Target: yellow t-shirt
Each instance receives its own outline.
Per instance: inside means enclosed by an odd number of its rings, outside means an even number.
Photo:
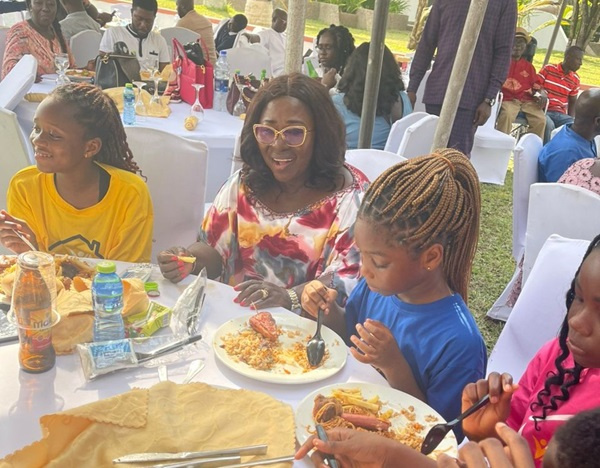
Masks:
[[[153,222],[153,208],[149,191],[144,181],[136,174],[104,164],[98,164],[111,175],[108,190],[101,202],[84,209],[76,209],[61,198],[54,185],[54,173],[41,173],[35,165],[19,171],[11,180],[7,195],[7,210],[13,216],[25,220],[36,236],[39,249],[46,252],[74,255],[80,257],[101,258],[132,262],[149,262],[151,257]]]

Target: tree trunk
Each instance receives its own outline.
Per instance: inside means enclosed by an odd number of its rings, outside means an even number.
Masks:
[[[575,45],[585,50],[593,38],[596,31],[600,23],[600,0],[577,0],[573,2],[573,9],[569,37],[568,46]]]

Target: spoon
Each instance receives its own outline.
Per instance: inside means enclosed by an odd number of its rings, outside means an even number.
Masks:
[[[321,336],[320,332],[322,321],[323,310],[319,308],[318,312],[317,321],[317,326],[316,331],[314,335],[311,340],[307,344],[307,356],[309,364],[313,367],[317,367],[323,359],[325,352],[325,343]]]
[[[459,424],[461,421],[485,406],[489,403],[489,394],[487,394],[476,403],[460,415],[455,419],[447,423],[437,424],[430,429],[423,442],[421,448],[421,453],[427,455],[434,451],[441,442],[449,431]]]
[[[192,362],[189,367],[186,376],[183,381],[183,385],[188,383],[204,368],[205,364],[203,360],[199,359],[192,361]]]

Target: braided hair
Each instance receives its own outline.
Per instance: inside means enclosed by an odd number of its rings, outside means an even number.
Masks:
[[[600,235],[598,235],[590,244],[577,271],[569,289],[566,295],[566,303],[567,313],[561,327],[558,339],[561,352],[555,361],[556,372],[552,372],[544,382],[544,388],[538,392],[535,402],[531,403],[530,408],[533,411],[541,410],[541,415],[533,415],[536,430],[539,430],[539,421],[544,420],[550,411],[557,411],[559,401],[566,401],[570,398],[569,389],[579,383],[581,374],[583,367],[576,362],[572,368],[566,368],[562,365],[569,355],[570,351],[567,345],[567,339],[569,331],[569,311],[575,298],[575,284],[583,264],[592,251],[600,247]],[[551,395],[553,386],[559,387],[560,395]]]
[[[354,38],[348,28],[332,24],[327,28],[320,30],[317,36],[317,48],[319,44],[322,34],[327,34],[331,35],[334,41],[335,51],[335,62],[334,67],[337,71],[339,75],[343,75],[346,64],[349,57],[355,49]]]
[[[394,241],[404,245],[416,254],[438,242],[444,247],[443,272],[450,288],[460,294],[466,302],[473,260],[477,246],[481,203],[478,177],[469,160],[460,152],[454,149],[443,149],[430,154],[405,161],[388,169],[371,184],[365,195],[358,214],[359,218],[388,229]]]
[[[114,102],[98,87],[85,83],[73,83],[57,87],[49,94],[52,98],[66,105],[73,106],[76,110],[74,116],[78,123],[86,129],[86,139],[98,138],[102,141],[101,150],[93,157],[95,161],[106,164],[135,173],[142,173],[133,159],[133,155],[128,145],[126,136],[119,112]]]

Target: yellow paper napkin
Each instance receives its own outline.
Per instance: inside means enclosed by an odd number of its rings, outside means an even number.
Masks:
[[[151,104],[150,102],[152,97],[146,90],[142,90],[142,100],[145,106],[145,112],[140,112],[136,108],[136,114],[152,117],[158,117],[165,118],[169,116],[171,112],[168,103],[169,105],[170,96],[161,96],[160,98],[161,104]],[[104,92],[116,103],[119,112],[123,112],[123,95],[124,87],[113,88],[105,89]],[[134,90],[137,101],[138,92],[137,88]]]
[[[25,100],[29,102],[39,102],[43,101],[43,99],[49,95],[46,93],[27,93],[24,97]]]
[[[291,407],[263,393],[246,390],[218,389],[202,383],[179,385],[172,382],[162,382],[149,389],[134,389],[124,394],[59,413],[42,416],[40,421],[44,438],[0,460],[0,466],[29,467],[47,466],[58,467],[66,466],[89,467],[111,466],[114,458],[137,452],[168,452],[212,450],[259,444],[268,444],[268,454],[254,457],[244,457],[244,461],[283,456],[293,454],[295,450],[293,413]],[[290,463],[272,465],[277,468],[291,467]]]

